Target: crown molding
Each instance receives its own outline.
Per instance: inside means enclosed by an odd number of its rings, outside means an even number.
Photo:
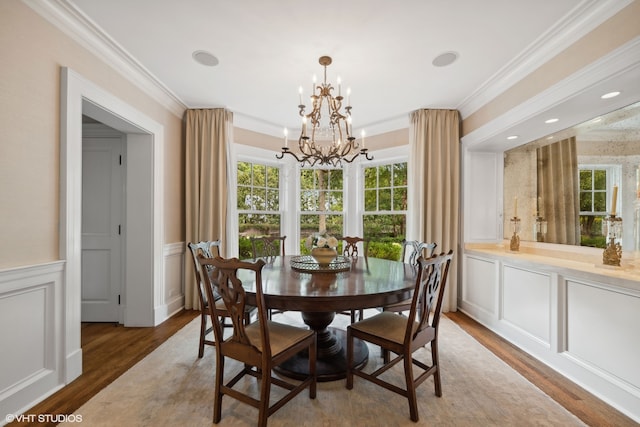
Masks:
[[[584,92],[608,79],[640,68],[640,36],[636,38],[568,77],[512,109],[483,126],[464,136],[461,141],[466,148],[477,147],[491,138],[515,126],[523,123],[540,113],[559,105]],[[631,93],[620,97],[608,104],[606,108],[619,108],[637,100],[637,93]],[[584,120],[607,111],[584,111]],[[548,130],[540,129],[541,135],[531,136],[530,140],[544,136]]]
[[[103,31],[98,25],[79,10],[69,0],[21,0],[37,13],[75,41],[103,61],[176,116],[182,118],[187,107],[183,101],[120,45]]]
[[[233,123],[234,127],[240,128],[272,136],[279,138],[283,138],[283,127],[242,113],[234,111]],[[409,117],[410,113],[401,115],[377,122],[360,126],[366,130],[367,136],[373,136],[401,129],[405,129],[409,127],[410,121]],[[301,128],[293,129],[289,128],[289,135],[296,135],[301,132]]]
[[[630,4],[634,0],[584,0],[562,19],[529,46],[511,62],[501,69],[469,96],[463,100],[457,108],[464,119],[525,77],[539,66],[552,58],[622,9]],[[185,109],[190,108],[182,100],[104,31],[69,0],[22,0],[25,4],[79,44],[84,47],[178,117],[182,118]],[[278,137],[282,134],[282,127],[234,111],[234,126]],[[367,125],[367,132],[372,135],[408,127],[408,113],[377,123]]]
[[[544,34],[531,44],[520,54],[501,69],[469,96],[462,101],[458,108],[463,118],[467,117],[514,85],[540,66],[550,60],[565,49],[587,34],[624,8],[633,2],[633,0],[584,0],[567,14]]]

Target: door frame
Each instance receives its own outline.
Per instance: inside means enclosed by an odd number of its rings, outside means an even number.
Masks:
[[[66,260],[64,283],[63,311],[64,333],[62,356],[65,360],[65,381],[70,382],[82,373],[82,353],[80,337],[81,316],[81,255],[82,115],[84,114],[126,134],[127,179],[126,202],[126,241],[124,326],[154,326],[162,321],[156,300],[162,296],[164,263],[163,252],[163,194],[163,161],[164,127],[150,118],[67,67],[61,67],[60,144],[60,257]]]

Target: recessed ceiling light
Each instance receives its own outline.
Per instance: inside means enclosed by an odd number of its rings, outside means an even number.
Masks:
[[[442,53],[433,59],[432,64],[437,67],[442,67],[450,65],[458,59],[459,55],[457,52],[450,51]]]
[[[549,119],[544,122],[548,124],[554,123],[559,121],[559,119],[557,118],[551,118],[553,119]]]
[[[602,119],[602,117],[598,117],[593,119],[592,118],[591,123],[597,123],[601,121]]]
[[[546,138],[548,140],[552,140],[554,137],[554,135],[551,135]]]
[[[209,52],[203,50],[199,50],[193,52],[192,56],[194,60],[202,65],[209,66],[214,66],[218,65],[219,61],[214,55]]]
[[[514,140],[518,138],[518,136],[516,135],[510,135],[512,136],[508,136],[507,139],[510,140]]]
[[[601,99],[607,99],[615,97],[619,95],[621,93],[618,91],[614,91],[605,94],[601,96]]]

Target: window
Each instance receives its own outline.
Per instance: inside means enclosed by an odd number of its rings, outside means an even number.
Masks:
[[[370,240],[369,249],[369,255],[377,258],[396,259],[400,258],[401,247],[400,243],[406,237],[407,185],[407,162],[400,162],[364,168],[364,208],[363,223],[364,237]]]
[[[323,230],[336,237],[342,236],[344,216],[343,169],[300,169],[300,176],[300,253],[305,255],[309,252],[303,243],[309,235]]]
[[[239,257],[243,259],[252,257],[252,252],[250,240],[251,236],[281,235],[280,188],[280,171],[278,167],[243,161],[238,161],[237,166],[237,199],[239,242]]]
[[[605,231],[603,225],[603,219],[607,214],[607,200],[610,200],[610,193],[616,173],[615,167],[611,166],[593,165],[579,165],[580,191],[580,216],[581,238],[581,245],[602,248],[606,247],[606,240]]]

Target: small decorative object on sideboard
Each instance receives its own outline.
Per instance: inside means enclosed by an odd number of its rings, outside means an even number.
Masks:
[[[605,218],[605,221],[607,233],[607,245],[603,253],[603,264],[611,266],[620,266],[622,251],[621,241],[623,225],[622,218],[615,215],[613,212],[611,215]]]
[[[614,185],[613,187],[611,203],[611,214],[603,220],[605,220],[607,240],[607,245],[603,253],[603,264],[611,266],[620,266],[622,254],[621,237],[622,239],[622,218],[616,216],[617,199],[618,191],[618,186]]]
[[[514,217],[510,219],[513,231],[513,234],[510,243],[510,250],[515,252],[519,251],[520,237],[519,239],[520,223],[520,218],[516,217]]]
[[[518,234],[520,231],[520,218],[518,218],[518,199],[516,196],[514,199],[514,210],[513,212],[514,216],[510,220],[513,232],[510,243],[510,251],[516,252],[519,251],[519,247],[520,239]]]

